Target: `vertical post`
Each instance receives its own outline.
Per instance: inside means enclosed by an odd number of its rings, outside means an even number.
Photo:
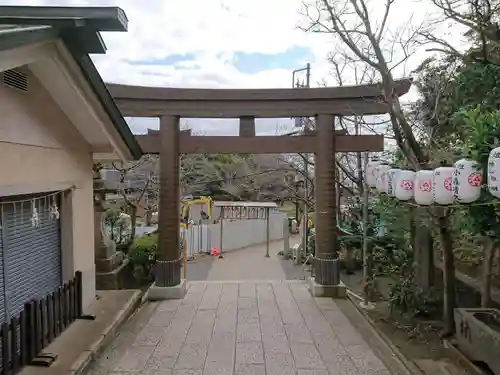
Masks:
[[[4,307],[3,311],[0,311],[3,321],[7,321],[9,319],[11,312],[10,298],[10,294],[7,287],[3,288]],[[1,265],[2,273],[4,276],[4,285],[8,285],[8,277],[7,262],[5,261],[7,258],[7,246],[3,245],[1,249],[0,248],[2,259],[4,260]],[[7,233],[8,229],[6,225],[2,229],[0,240],[4,244],[7,244]],[[0,203],[0,219],[1,223],[6,223],[6,213],[4,210],[4,205]],[[64,231],[61,232],[64,233]]]
[[[179,141],[180,125],[178,116],[162,116],[160,119],[160,135],[161,139],[160,162],[160,187],[158,239],[159,255],[155,271],[155,284],[159,287],[168,287],[177,285],[181,283],[180,262],[180,254],[179,250],[180,244],[179,217],[180,207],[179,184]]]
[[[183,245],[183,278],[186,279],[187,277],[187,261],[188,253],[187,249],[188,243],[186,239],[187,238],[184,238]]]
[[[311,68],[310,63],[307,63],[305,68],[298,69],[293,71],[292,78],[292,88],[299,88],[304,87],[309,88],[310,86]],[[308,210],[307,203],[308,202],[304,201],[304,210],[303,214],[302,221],[307,224],[303,226],[302,239],[302,251],[305,257],[307,253],[308,231],[307,225],[308,217]],[[304,193],[306,199],[308,196],[308,153],[304,157],[304,173],[306,174],[306,178],[304,181]],[[306,134],[308,129],[307,121],[305,122],[303,117],[296,117],[295,120],[295,126],[298,127],[304,125],[304,134]],[[295,74],[305,70],[306,72],[306,82],[301,84],[299,81],[295,82]],[[300,251],[298,251],[296,261],[298,265],[300,261]],[[298,213],[298,202],[296,208],[296,219],[299,220]]]
[[[200,254],[203,250],[203,227],[202,220],[200,217],[198,227],[198,254]]]
[[[311,69],[310,63],[307,63],[306,66],[306,88],[309,88],[310,86]]]
[[[195,231],[196,225],[194,224],[192,224],[190,228],[191,229],[189,232],[189,237],[188,246],[190,246],[189,250],[186,246],[186,250],[187,260],[188,258],[193,256],[195,249]],[[199,241],[199,236],[198,238],[198,243]]]
[[[221,207],[220,220],[220,239],[219,244],[220,250],[219,248],[220,254],[221,255],[222,255],[223,247],[223,231],[224,213],[224,206]]]
[[[304,202],[304,212],[305,222],[303,238],[303,255],[305,259],[307,256],[308,232],[309,228],[308,225],[309,221],[308,208],[308,204],[307,200],[309,196],[309,154],[304,154],[304,171],[305,175],[304,184],[304,196],[306,200]],[[310,89],[310,80],[311,74],[310,63],[306,63],[306,82],[305,87]],[[304,133],[307,133],[308,127],[308,123],[306,120],[304,123]],[[302,260],[300,259],[299,254],[301,252],[298,252],[297,257],[297,263],[300,264]]]
[[[288,257],[290,253],[290,238],[289,221],[286,217],[283,221],[283,241],[284,245],[283,252],[286,260]]]
[[[270,256],[270,209],[268,206],[266,209],[266,253],[265,257],[269,258]]]
[[[302,251],[305,259],[307,255],[308,231],[309,215],[308,211],[309,177],[309,154],[304,154],[304,172],[305,176],[304,181],[304,201],[303,220],[304,224],[302,230],[303,228],[302,243]],[[301,261],[301,254],[298,250],[296,260],[299,265]]]
[[[255,135],[255,118],[251,116],[243,116],[245,117],[240,117],[239,122],[239,136],[242,137],[254,137]]]
[[[315,172],[316,178],[316,227],[315,271],[316,283],[323,285],[334,285],[338,283],[337,237],[336,196],[335,172],[336,168],[335,161],[335,138],[333,116],[326,114],[319,114],[316,119],[316,128],[317,132],[316,137],[318,148],[316,154]]]
[[[210,225],[207,224],[206,229],[207,227],[207,253],[210,254],[212,245],[212,236]]]
[[[26,330],[23,335],[26,341],[27,350],[26,357],[26,362],[29,363],[37,355],[36,351],[35,342],[36,344],[35,335],[35,314],[34,303],[35,302],[31,301],[24,304],[24,310],[26,313],[26,324],[25,326]],[[61,326],[62,324],[63,316],[60,314],[59,316]],[[63,304],[62,303],[61,298],[59,303]]]
[[[368,251],[369,251],[368,226],[368,214],[369,192],[369,188],[366,181],[366,173],[368,161],[368,152],[364,152],[364,174],[362,182],[363,184],[363,209],[362,213],[363,231],[363,279],[365,284],[364,293],[364,305],[368,305],[369,301],[369,295],[367,286],[369,281],[369,267],[370,261]]]
[[[76,287],[76,311],[76,317],[79,318],[83,315],[83,289],[82,272],[80,271],[76,271],[75,273]]]

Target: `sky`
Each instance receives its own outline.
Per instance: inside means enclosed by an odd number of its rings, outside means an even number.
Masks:
[[[312,86],[317,86],[325,80],[331,82],[331,66],[326,58],[337,42],[329,35],[308,33],[298,29],[309,25],[301,13],[302,0],[142,0],[2,0],[1,5],[105,6],[119,6],[124,10],[129,20],[129,31],[125,33],[101,33],[108,48],[107,54],[91,56],[105,82],[152,86],[220,88],[287,88],[292,86],[292,70],[305,67],[306,63],[311,63]],[[184,120],[184,125],[207,135],[237,135],[237,120],[203,119]],[[398,0],[399,4],[393,11],[393,21],[405,19],[401,16],[415,14],[422,19],[426,7],[425,0]],[[289,119],[260,119],[256,121],[258,134],[274,134],[293,129],[293,122]],[[127,119],[133,133],[145,133],[148,127],[158,128],[158,119]],[[374,13],[381,7],[374,7]]]

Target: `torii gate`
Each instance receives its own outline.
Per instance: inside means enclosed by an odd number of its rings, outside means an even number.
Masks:
[[[382,151],[384,146],[383,135],[336,135],[334,128],[334,117],[383,114],[388,112],[388,104],[384,101],[382,86],[378,84],[336,87],[289,89],[190,89],[132,86],[109,84],[108,88],[124,117],[160,117],[160,131],[137,137],[144,152],[160,154],[159,246],[160,254],[156,267],[154,299],[181,298],[185,292],[185,280],[181,280],[181,264],[179,248],[179,155],[183,153],[247,153],[251,154],[268,153],[315,153],[316,195],[316,267],[323,263],[321,277],[317,274],[317,282],[322,285],[333,285],[332,276],[334,272],[332,259],[336,256],[336,213],[335,152],[349,152]],[[316,117],[316,130],[303,135],[291,137],[275,136],[255,136],[255,118],[287,118],[291,117]],[[239,118],[239,136],[191,136],[189,132],[180,132],[180,117],[191,118]],[[394,94],[400,96],[408,92],[412,80],[405,79],[395,82]]]

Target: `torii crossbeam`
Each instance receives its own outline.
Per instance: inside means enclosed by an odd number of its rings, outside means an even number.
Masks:
[[[179,245],[179,154],[184,153],[315,153],[316,203],[316,259],[326,261],[336,256],[336,213],[335,152],[347,152],[382,151],[384,144],[382,135],[368,135],[352,136],[335,134],[334,125],[334,116],[355,116],[381,114],[388,112],[388,106],[383,97],[382,86],[378,84],[340,87],[288,89],[185,89],[130,86],[109,84],[108,88],[124,116],[137,117],[160,117],[160,130],[137,138],[145,153],[160,154],[159,250],[160,254],[156,269],[155,283],[157,298],[167,298],[173,294],[166,289],[181,286],[177,289],[182,291],[181,268]],[[255,118],[277,118],[281,117],[316,117],[316,130],[305,135],[291,137],[275,136],[255,136]],[[191,136],[189,132],[180,132],[180,117],[195,118],[239,118],[239,136]],[[412,80],[405,79],[396,82],[394,94],[400,96],[408,92]],[[331,273],[335,271],[327,269],[319,281],[324,286],[332,283]]]

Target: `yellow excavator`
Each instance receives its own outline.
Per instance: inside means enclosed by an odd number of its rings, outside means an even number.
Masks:
[[[190,209],[192,205],[199,205],[203,206],[200,212],[201,219],[210,219],[211,215],[212,207],[213,202],[211,197],[203,196],[188,196],[181,199],[181,210],[180,227],[183,228],[189,227],[192,219],[190,216]]]
[[[308,212],[307,217],[308,218],[307,222],[307,226],[308,230],[314,228],[314,212]],[[299,226],[302,227],[303,225],[302,220],[304,220],[305,216],[303,214],[299,221]]]

